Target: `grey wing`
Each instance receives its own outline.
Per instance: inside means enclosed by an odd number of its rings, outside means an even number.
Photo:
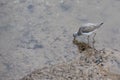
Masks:
[[[96,28],[93,24],[92,26],[87,26],[81,27],[81,31],[86,33],[94,31]]]
[[[102,23],[98,24],[88,23],[84,25],[79,28],[79,32],[82,32],[80,33],[85,32],[86,33],[91,32],[98,28],[102,25],[104,24]]]

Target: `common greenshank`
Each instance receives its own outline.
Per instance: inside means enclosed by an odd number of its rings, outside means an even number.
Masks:
[[[88,37],[88,45],[89,43],[89,36],[94,33],[95,33],[94,38],[96,34],[95,31],[103,25],[103,23],[97,24],[91,23],[87,23],[83,25],[79,28],[78,32],[73,33],[74,41],[76,38],[77,37],[83,35],[87,35]]]

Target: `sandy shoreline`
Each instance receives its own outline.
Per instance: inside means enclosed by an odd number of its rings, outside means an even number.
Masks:
[[[87,46],[88,47],[83,49],[79,47],[83,47],[87,45],[88,44],[84,44],[82,45],[82,43],[77,42],[77,46],[80,48],[77,48],[82,50],[78,50],[81,52],[76,58],[69,62],[65,62],[58,64],[47,67],[41,68],[43,69],[38,69],[29,74],[21,79],[19,80],[119,80],[120,78],[120,72],[119,68],[120,66],[119,62],[120,52],[115,52],[108,50],[102,49],[104,50],[94,50],[94,49]],[[81,44],[82,46],[80,46]]]

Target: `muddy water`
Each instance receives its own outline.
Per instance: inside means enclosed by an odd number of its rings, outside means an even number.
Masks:
[[[0,2],[0,80],[15,80],[20,78],[29,73],[35,69],[41,68],[45,66],[46,65],[51,65],[64,62],[69,61],[75,58],[79,53],[76,46],[72,43],[73,38],[72,33],[73,35],[73,32],[77,31],[81,24],[83,24],[89,22],[97,23],[104,22],[104,25],[99,29],[95,38],[96,42],[95,47],[99,49],[106,48],[116,49],[120,50],[120,21],[119,23],[120,19],[119,20],[120,14],[120,1],[118,0],[91,0],[93,1],[87,0],[11,0],[13,1],[6,0],[2,1],[2,0]]]

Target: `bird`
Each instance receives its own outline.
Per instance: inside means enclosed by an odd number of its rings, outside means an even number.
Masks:
[[[92,23],[87,23],[82,25],[77,32],[73,33],[74,40],[79,36],[83,35],[87,35],[88,37],[88,45],[89,43],[89,36],[94,33],[96,34],[94,36],[97,34],[95,33],[97,29],[101,27],[103,24],[103,22],[98,24]]]

